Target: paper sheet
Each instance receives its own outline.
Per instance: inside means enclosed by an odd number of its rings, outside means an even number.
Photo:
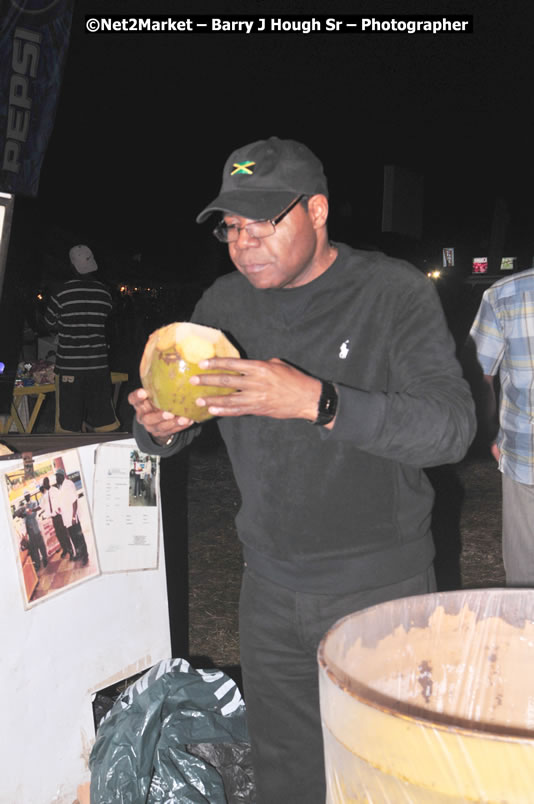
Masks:
[[[147,455],[128,445],[109,443],[98,446],[95,459],[93,521],[102,573],[136,570],[156,569],[158,565],[159,521],[159,460],[154,456]]]

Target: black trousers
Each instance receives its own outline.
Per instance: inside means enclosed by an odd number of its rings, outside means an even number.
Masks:
[[[64,525],[61,514],[52,515],[52,519],[57,537],[63,552],[69,553],[70,555],[74,554],[73,546],[68,532]]]
[[[87,559],[88,555],[88,552],[85,538],[79,522],[78,522],[67,528],[67,531],[74,547],[76,558]]]
[[[245,699],[256,785],[256,804],[325,804],[326,788],[319,700],[317,650],[323,636],[338,619],[361,609],[389,600],[436,591],[434,571],[431,566],[427,571],[394,585],[361,591],[345,596],[300,593],[274,584],[247,568],[243,576],[240,603],[240,647]]]

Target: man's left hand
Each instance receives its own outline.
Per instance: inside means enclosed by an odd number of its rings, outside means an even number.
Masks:
[[[236,372],[235,374],[196,375],[189,380],[193,384],[235,389],[236,393],[226,395],[201,398],[196,402],[201,406],[208,406],[209,412],[216,416],[226,417],[248,415],[265,416],[280,419],[300,418],[313,421],[317,418],[318,404],[321,392],[321,382],[277,358],[266,361],[247,360],[235,358],[213,358],[199,364],[201,368],[215,369]]]

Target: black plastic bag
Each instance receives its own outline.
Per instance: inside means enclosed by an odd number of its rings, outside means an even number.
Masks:
[[[254,788],[245,707],[239,688],[224,672],[216,670],[195,670],[185,659],[176,659],[160,662],[123,692],[100,724],[89,762],[91,773],[91,804],[173,804],[254,804]]]
[[[188,745],[187,748],[190,753],[205,760],[211,766],[217,769],[222,777],[228,804],[254,804],[254,779],[251,758],[250,743],[200,743],[195,745]]]

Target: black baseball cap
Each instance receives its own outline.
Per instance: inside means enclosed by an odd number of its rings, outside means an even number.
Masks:
[[[205,221],[212,212],[219,211],[236,214],[253,219],[272,219],[299,195],[328,194],[327,182],[321,161],[302,143],[271,137],[242,147],[233,152],[225,163],[220,193],[196,218],[197,224]]]

